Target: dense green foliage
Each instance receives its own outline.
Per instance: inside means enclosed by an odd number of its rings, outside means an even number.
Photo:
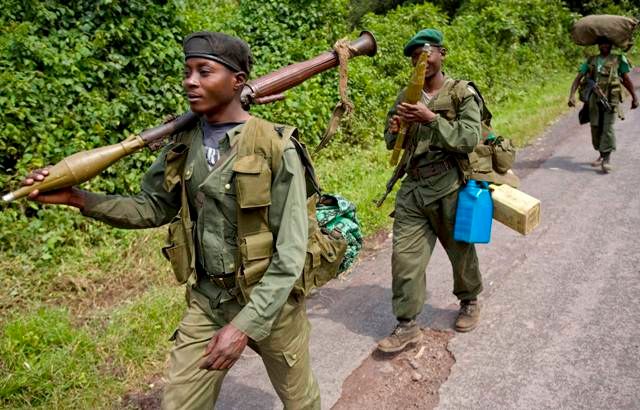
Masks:
[[[251,44],[256,60],[254,78],[287,64],[309,58],[329,48],[341,37],[356,38],[360,29],[351,30],[348,15],[354,4],[348,0],[314,1],[202,1],[170,0],[152,3],[138,0],[124,2],[111,0],[67,2],[57,1],[46,2],[6,0],[0,20],[0,124],[0,185],[16,187],[15,175],[23,175],[27,170],[56,162],[72,152],[112,143],[159,122],[167,114],[186,110],[180,84],[182,60],[180,39],[188,32],[205,28],[239,34]],[[453,18],[433,4],[408,1],[385,14],[366,14],[358,25],[377,34],[379,54],[373,59],[360,58],[350,63],[351,95],[358,109],[345,123],[334,145],[322,158],[340,159],[346,143],[354,149],[370,149],[383,128],[384,114],[408,76],[410,66],[400,50],[412,33],[425,26],[441,27],[450,50],[444,69],[453,76],[474,80],[492,104],[518,97],[531,85],[576,64],[579,50],[568,41],[567,31],[574,17],[559,0],[508,0],[498,4],[488,0],[469,0],[451,5],[459,7]],[[99,244],[108,230],[83,218],[73,211],[47,208],[23,201],[1,208],[0,223],[8,228],[0,232],[0,251],[11,258],[25,258],[24,269],[34,265],[26,257],[45,263],[85,244]],[[336,70],[314,77],[290,92],[285,102],[254,108],[256,114],[298,126],[306,143],[316,144],[337,99]],[[145,151],[121,161],[85,186],[89,189],[110,193],[136,193],[139,179],[155,155]]]
[[[182,61],[181,38],[189,32],[203,29],[233,33],[246,39],[252,46],[256,61],[254,78],[291,63],[304,60],[330,48],[338,38],[356,38],[361,28],[373,31],[378,39],[378,55],[372,59],[361,57],[350,62],[350,93],[357,111],[345,121],[333,145],[315,159],[326,189],[342,193],[357,203],[366,234],[385,226],[393,197],[379,211],[370,204],[381,192],[388,172],[387,155],[380,142],[385,113],[408,78],[411,67],[401,51],[406,40],[418,30],[430,25],[442,29],[449,51],[444,70],[452,76],[476,81],[492,108],[499,128],[522,143],[539,132],[564,102],[570,76],[580,60],[580,50],[569,42],[568,30],[575,15],[559,0],[439,0],[432,3],[416,0],[385,2],[370,0],[168,0],[152,2],[140,0],[92,0],[67,1],[3,0],[0,17],[0,186],[17,185],[16,175],[56,161],[75,151],[117,142],[130,134],[159,123],[165,115],[187,109],[181,90]],[[77,212],[20,201],[12,205],[0,204],[0,284],[8,293],[0,296],[0,406],[15,407],[67,408],[108,407],[128,389],[140,387],[149,371],[161,371],[168,335],[178,319],[182,302],[158,253],[159,235],[116,230],[81,217]],[[298,126],[306,143],[315,145],[338,98],[336,70],[316,76],[290,92],[286,101],[251,109],[260,116]],[[144,151],[120,162],[84,186],[88,189],[119,194],[136,193],[141,175],[155,156]],[[622,11],[638,7],[628,0],[607,3],[594,0],[579,6],[569,1],[572,11]],[[113,300],[88,308],[78,301],[97,295]],[[87,313],[80,319],[73,316],[78,310]],[[115,286],[122,294],[111,294]],[[64,303],[69,308],[52,307]]]

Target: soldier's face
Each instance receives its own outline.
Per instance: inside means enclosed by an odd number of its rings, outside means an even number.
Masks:
[[[441,48],[433,46],[430,55],[428,59],[428,66],[427,71],[425,77],[427,78],[431,77],[440,71],[442,66],[442,61],[444,60],[445,54]],[[423,49],[419,47],[414,49],[411,56],[413,67],[417,64],[420,55]]]
[[[598,44],[598,46],[600,53],[604,55],[608,55],[611,51],[612,47],[612,45],[608,43],[600,43],[602,44]]]
[[[221,111],[235,100],[244,84],[246,77],[244,73],[234,73],[222,64],[202,58],[188,58],[185,63],[183,85],[189,101],[191,110],[195,113],[202,114],[209,114]]]

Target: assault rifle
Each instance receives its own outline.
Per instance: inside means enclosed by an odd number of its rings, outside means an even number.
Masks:
[[[613,108],[602,90],[596,82],[596,81],[590,78],[587,78],[586,81],[587,82],[586,87],[586,94],[585,103],[588,103],[590,94],[594,92],[600,104],[606,111],[610,113],[614,112]]]

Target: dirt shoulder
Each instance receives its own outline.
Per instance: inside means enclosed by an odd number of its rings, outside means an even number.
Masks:
[[[376,350],[344,382],[341,399],[333,406],[333,410],[370,409],[434,409],[439,401],[438,391],[441,385],[448,377],[455,360],[447,348],[449,341],[453,336],[453,332],[428,329],[423,329],[422,341],[411,348],[394,355],[385,354]]]

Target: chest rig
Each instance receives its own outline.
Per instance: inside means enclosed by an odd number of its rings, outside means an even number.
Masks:
[[[607,98],[611,105],[619,104],[622,100],[621,82],[618,74],[620,58],[618,55],[610,54],[606,58],[599,70],[597,64],[598,56],[590,56],[587,62],[588,66],[588,71],[587,75],[596,82]]]
[[[242,128],[236,142],[237,154],[232,167],[236,189],[237,211],[237,241],[240,261],[235,272],[235,285],[240,289],[243,303],[248,300],[251,290],[263,277],[270,264],[274,252],[276,232],[272,232],[269,221],[269,212],[272,201],[271,187],[274,175],[282,166],[284,150],[288,143],[292,142],[304,168],[307,188],[307,211],[309,222],[307,254],[303,273],[294,286],[294,291],[304,295],[308,294],[312,288],[319,287],[336,276],[347,248],[346,241],[323,233],[319,227],[316,218],[316,206],[319,196],[319,187],[311,161],[305,146],[296,140],[297,130],[293,127],[274,124],[253,116]],[[190,144],[194,139],[194,132],[201,132],[197,129],[177,137],[176,144],[167,154],[167,166],[165,170],[165,189],[173,189],[177,183],[181,185],[181,209],[177,217],[170,223],[167,244],[162,251],[171,262],[178,282],[183,284],[194,274],[194,247],[192,233],[193,226],[190,216],[184,178],[184,164]]]

